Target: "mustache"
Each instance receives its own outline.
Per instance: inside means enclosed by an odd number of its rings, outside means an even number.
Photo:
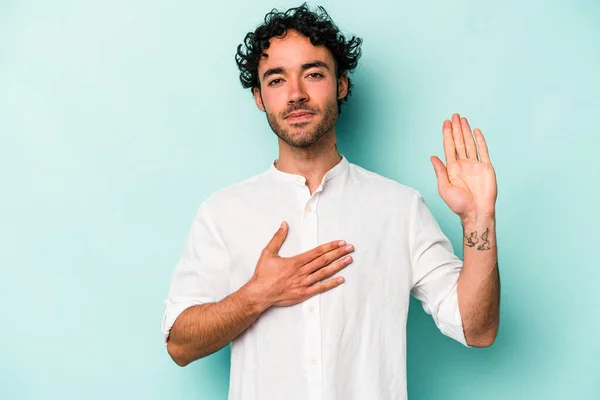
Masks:
[[[304,111],[316,114],[318,110],[314,109],[311,107],[305,104],[295,104],[297,105],[292,105],[288,107],[286,111],[283,114],[284,119],[286,117],[291,113],[295,111]]]

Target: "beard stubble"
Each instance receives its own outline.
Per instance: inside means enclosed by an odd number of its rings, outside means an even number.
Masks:
[[[328,132],[334,127],[339,115],[337,100],[327,104],[323,112],[323,116],[316,126],[312,126],[313,120],[321,114],[320,109],[311,107],[305,104],[296,104],[291,106],[284,112],[277,115],[273,113],[266,112],[268,122],[272,130],[279,138],[292,147],[299,148],[308,147],[316,143]],[[291,112],[300,110],[314,113],[314,117],[311,120],[297,123],[288,124],[284,117]]]

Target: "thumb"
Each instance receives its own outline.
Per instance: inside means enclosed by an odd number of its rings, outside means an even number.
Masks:
[[[434,169],[438,182],[438,191],[441,193],[446,187],[450,186],[450,183],[448,177],[446,168],[441,160],[436,156],[432,156],[430,159],[433,165]]]
[[[288,228],[288,224],[284,221],[273,237],[267,245],[265,249],[269,253],[274,256],[278,255],[280,249],[287,236]]]

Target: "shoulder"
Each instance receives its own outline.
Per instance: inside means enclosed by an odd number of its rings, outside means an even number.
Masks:
[[[224,187],[211,194],[200,206],[209,214],[218,214],[223,211],[226,211],[232,207],[236,207],[241,203],[248,202],[253,198],[253,194],[259,193],[267,188],[267,171],[262,173],[252,176],[243,180]]]

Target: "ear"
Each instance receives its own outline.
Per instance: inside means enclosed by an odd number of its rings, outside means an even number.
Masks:
[[[260,91],[260,89],[255,87],[254,89],[253,87],[253,93],[256,105],[261,111],[265,111],[264,105],[262,99]]]
[[[338,99],[343,99],[341,98],[347,97],[346,96],[348,92],[348,78],[346,74],[342,74],[338,79]]]

